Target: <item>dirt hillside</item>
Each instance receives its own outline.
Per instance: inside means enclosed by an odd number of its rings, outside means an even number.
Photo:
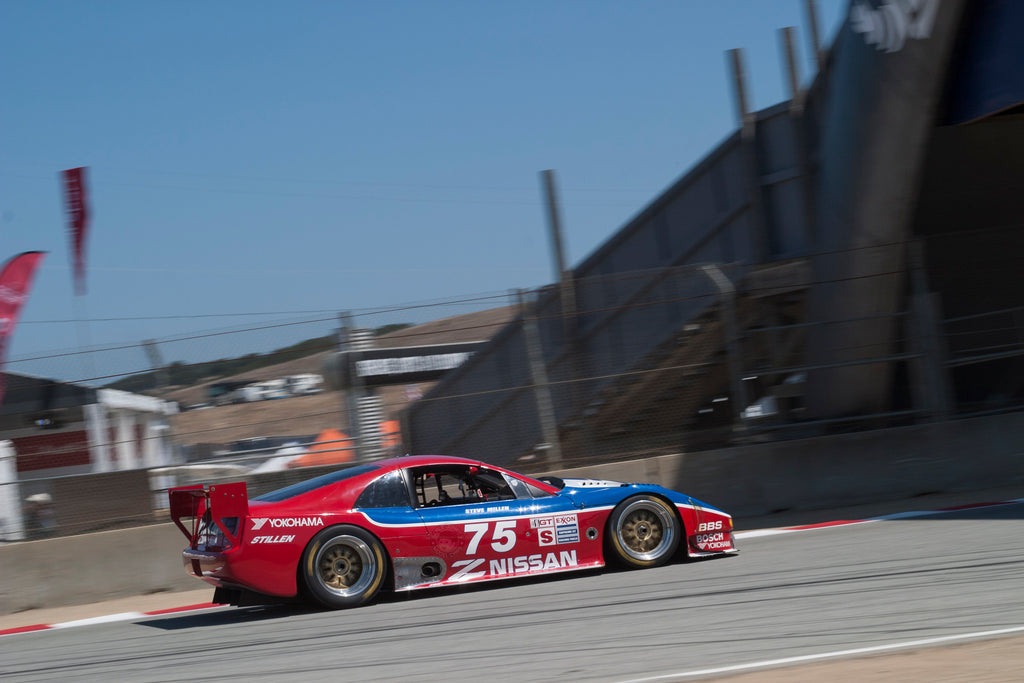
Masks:
[[[344,392],[327,390],[320,394],[234,405],[228,405],[184,412],[172,417],[172,427],[178,443],[227,443],[241,439],[265,436],[305,436],[315,434],[327,428],[349,430]],[[432,321],[378,337],[377,347],[388,348],[481,340],[490,338],[515,316],[514,307],[509,306]],[[221,378],[215,381],[228,381],[248,379],[264,380],[306,373],[322,373],[324,362],[332,350],[234,376]],[[407,386],[391,386],[378,389],[388,419],[398,415],[408,405]],[[166,398],[187,405],[206,402],[209,382],[195,386],[173,389],[166,394]],[[413,388],[423,393],[431,386],[425,382]]]

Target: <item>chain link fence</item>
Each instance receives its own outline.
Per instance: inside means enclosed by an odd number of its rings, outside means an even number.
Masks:
[[[1004,308],[928,322],[928,312],[917,305],[881,318],[893,335],[871,348],[835,347],[833,357],[808,362],[807,341],[820,326],[863,324],[865,319],[807,322],[804,297],[799,287],[730,298],[705,273],[691,269],[640,292],[623,312],[582,308],[575,314],[597,328],[617,319],[636,322],[586,363],[576,362],[560,309],[522,308],[517,296],[507,295],[351,314],[317,314],[106,347],[45,354],[10,360],[8,396],[0,416],[5,441],[0,453],[0,542],[15,542],[166,521],[167,487],[244,480],[254,495],[360,460],[424,451],[408,428],[409,406],[428,408],[442,434],[447,420],[472,429],[442,452],[492,461],[504,447],[516,446],[504,463],[530,473],[550,468],[552,439],[560,448],[558,466],[569,467],[622,459],[1020,409],[1024,395],[1024,307]],[[375,330],[374,345],[401,348],[499,337],[518,340],[526,357],[526,323],[532,319],[543,372],[511,372],[509,364],[494,360],[487,382],[466,374],[458,392],[436,393],[428,381],[376,387],[358,407],[374,422],[374,450],[368,450],[354,427],[355,404],[323,377],[326,359],[338,351],[341,326]],[[884,366],[891,385],[885,409],[826,419],[815,418],[807,403],[807,384],[816,374],[836,367]],[[649,319],[669,331],[645,340],[629,333]],[[556,419],[545,429],[543,392]],[[405,318],[432,321],[407,327],[394,322]],[[587,284],[597,295],[608,286],[598,281]],[[459,452],[462,441],[475,444],[470,453]],[[527,304],[541,293],[525,293]]]

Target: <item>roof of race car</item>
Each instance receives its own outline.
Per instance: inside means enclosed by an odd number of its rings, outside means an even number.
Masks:
[[[372,479],[389,472],[414,467],[463,465],[484,467],[506,472],[521,478],[525,477],[550,493],[556,493],[558,488],[511,471],[475,460],[453,456],[420,455],[399,457],[376,461],[342,469],[265,493],[250,500],[267,503],[278,502],[311,492],[317,489],[339,483],[351,477],[358,478],[373,473]]]
[[[533,477],[516,472],[506,468],[471,459],[454,456],[430,455],[418,455],[414,456],[405,456],[376,461],[372,464],[379,466],[384,472],[411,467],[417,467],[435,465],[474,465],[504,472],[539,483],[538,484],[553,494],[560,489],[544,482],[539,482]]]
[[[416,455],[414,456],[402,456],[373,462],[373,464],[386,471],[411,467],[430,465],[460,464],[467,465],[480,465],[491,467],[482,462],[470,459],[452,456],[426,455]]]

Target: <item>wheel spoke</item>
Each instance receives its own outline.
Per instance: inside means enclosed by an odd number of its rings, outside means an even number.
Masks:
[[[623,536],[628,546],[633,550],[640,553],[646,553],[657,547],[661,542],[664,532],[662,524],[659,518],[647,510],[642,509],[632,512],[623,522]]]
[[[363,573],[363,562],[358,552],[350,546],[338,544],[330,548],[321,555],[318,567],[322,581],[332,588],[339,590],[349,589],[357,584]]]

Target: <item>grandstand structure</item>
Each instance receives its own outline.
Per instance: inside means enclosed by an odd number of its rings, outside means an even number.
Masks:
[[[676,452],[742,442],[950,419],[1024,407],[1024,290],[1020,273],[1024,233],[1024,50],[1024,3],[1001,0],[852,0],[845,20],[829,49],[814,47],[820,68],[808,87],[800,89],[789,51],[791,99],[758,112],[747,109],[741,52],[730,53],[739,128],[557,283],[524,302],[520,315],[410,407],[404,419],[405,441],[413,452],[462,455],[500,464],[557,466],[609,454]],[[792,33],[781,32],[791,51]]]

